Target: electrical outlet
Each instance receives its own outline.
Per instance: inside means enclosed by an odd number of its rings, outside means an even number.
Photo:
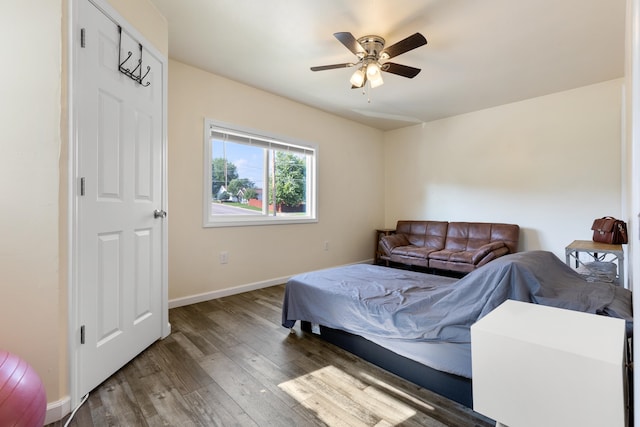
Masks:
[[[329,249],[329,241],[324,241],[324,243],[323,247],[324,251],[328,251]]]
[[[229,260],[229,253],[226,251],[222,251],[221,253],[220,251],[219,258],[220,264],[227,264]]]

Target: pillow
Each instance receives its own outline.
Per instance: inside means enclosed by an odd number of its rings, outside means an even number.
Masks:
[[[505,242],[500,241],[488,243],[482,246],[473,252],[472,261],[473,264],[476,264],[486,256],[486,255],[495,250],[506,246]]]
[[[380,242],[384,249],[387,254],[390,254],[393,249],[399,246],[406,246],[411,245],[407,238],[405,234],[393,234],[391,235],[383,236],[380,241]]]

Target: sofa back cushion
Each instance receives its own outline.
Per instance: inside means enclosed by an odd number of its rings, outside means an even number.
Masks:
[[[439,250],[444,248],[447,235],[448,222],[438,221],[422,221],[402,220],[397,222],[396,230],[396,234],[404,234],[411,245],[423,247],[430,249]]]
[[[519,231],[519,226],[514,224],[484,223],[450,222],[448,228],[446,240],[445,249],[453,251],[472,251],[492,242],[504,242],[509,249],[510,254],[518,251]]]

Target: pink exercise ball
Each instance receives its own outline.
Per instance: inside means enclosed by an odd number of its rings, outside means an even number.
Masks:
[[[19,357],[6,351],[0,350],[0,427],[43,427],[45,418],[47,401],[44,387],[39,376],[28,363]]]

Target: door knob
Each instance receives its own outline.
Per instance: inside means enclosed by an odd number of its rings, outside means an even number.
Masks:
[[[155,209],[153,215],[154,213],[154,218],[164,218],[167,216],[167,212],[163,210],[161,210]]]

